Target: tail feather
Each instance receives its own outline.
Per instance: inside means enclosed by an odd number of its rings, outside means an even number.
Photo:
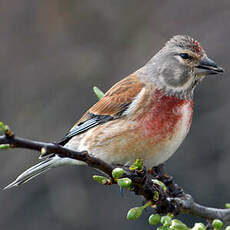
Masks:
[[[5,189],[9,189],[11,188],[25,183],[37,176],[48,171],[49,169],[64,165],[80,165],[84,164],[83,162],[75,160],[68,158],[62,158],[57,155],[55,155],[55,156],[47,158],[47,159],[31,167],[18,176],[15,181],[14,181],[4,188],[5,191]]]

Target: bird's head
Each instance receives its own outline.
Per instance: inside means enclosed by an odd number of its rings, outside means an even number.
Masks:
[[[152,72],[151,77],[155,84],[166,90],[169,94],[173,94],[182,97],[192,97],[193,91],[196,85],[203,79],[208,75],[212,75],[224,72],[223,71],[223,68],[217,66],[217,64],[207,56],[204,50],[199,43],[199,42],[190,37],[186,35],[177,35],[170,39],[160,51],[146,64],[146,68]]]

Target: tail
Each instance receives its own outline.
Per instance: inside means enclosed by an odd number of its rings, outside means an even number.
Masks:
[[[43,161],[38,164],[35,165],[28,169],[16,178],[17,179],[3,189],[9,189],[11,188],[25,183],[37,176],[48,171],[49,169],[54,168],[65,165],[82,165],[86,163],[68,158],[64,158],[57,156],[59,155],[55,155],[51,157],[50,157]]]

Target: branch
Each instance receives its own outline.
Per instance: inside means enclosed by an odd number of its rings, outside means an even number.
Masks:
[[[215,219],[219,219],[223,221],[225,224],[230,223],[230,209],[221,209],[209,207],[204,206],[199,204],[194,201],[191,195],[187,194],[186,193],[183,197],[179,198],[169,198],[170,201],[175,201],[178,203],[180,207],[180,211],[183,213],[187,213],[203,218],[211,220]]]
[[[131,170],[124,166],[125,172],[122,177],[129,177],[132,181],[132,187],[130,190],[134,192],[138,195],[142,195],[147,201],[151,201],[152,203],[157,205],[156,211],[161,214],[171,212],[175,214],[182,213],[187,213],[211,220],[216,219],[220,219],[226,223],[230,221],[230,209],[221,209],[206,207],[194,202],[191,195],[185,193],[173,182],[172,177],[168,176],[162,171],[162,167],[156,167],[149,171],[144,170],[140,171],[136,170]],[[106,174],[110,177],[111,184],[116,183],[116,182],[112,177],[112,172],[117,166],[107,164],[106,162],[92,156],[86,152],[78,152],[64,147],[55,143],[50,143],[35,141],[23,138],[17,137],[10,131],[6,130],[4,135],[0,136],[0,145],[9,145],[10,148],[21,148],[35,150],[41,152],[43,148],[47,154],[55,153],[63,157],[67,157],[85,162],[91,167],[98,169]],[[153,178],[157,178],[167,186],[167,191],[157,184],[153,182]],[[159,196],[157,200],[154,198],[156,190],[158,192]]]
[[[45,149],[46,153],[49,154],[55,153],[63,157],[67,157],[85,162],[86,163],[90,166],[98,169],[110,176],[112,176],[112,170],[115,168],[110,165],[106,163],[101,160],[90,155],[86,152],[79,152],[72,150],[66,148],[62,146],[55,143],[50,143],[35,141],[27,139],[14,136],[14,135],[10,136],[4,135],[5,136],[0,136],[0,145],[3,144],[9,144],[11,149],[12,148],[21,148],[35,150],[41,152],[42,149]]]

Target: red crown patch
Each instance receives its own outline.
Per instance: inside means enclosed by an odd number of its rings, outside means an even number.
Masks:
[[[198,53],[202,51],[203,49],[201,45],[200,45],[198,41],[194,41],[195,48],[194,46],[194,48],[196,53]]]

